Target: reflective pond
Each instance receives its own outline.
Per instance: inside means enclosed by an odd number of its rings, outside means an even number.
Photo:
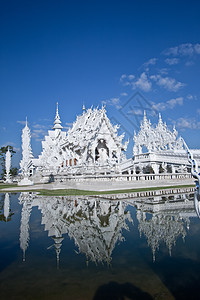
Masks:
[[[194,188],[164,191],[160,194],[156,192],[99,196],[73,196],[57,197],[41,196],[35,193],[0,194],[0,270],[0,299],[59,299],[82,300],[89,299],[93,300],[142,299],[199,299],[200,265],[200,221],[194,209]]]

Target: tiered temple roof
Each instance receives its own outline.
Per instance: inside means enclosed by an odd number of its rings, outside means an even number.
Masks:
[[[107,134],[106,129],[108,130],[111,136],[115,142],[117,146],[121,147],[125,150],[126,146],[122,146],[122,141],[124,137],[124,134],[119,136],[117,134],[117,129],[120,127],[116,125],[116,126],[113,127],[111,123],[106,114],[105,106],[100,109],[91,107],[91,108],[87,110],[88,111],[83,110],[83,114],[77,117],[76,121],[73,124],[73,128],[69,129],[67,137],[70,144],[73,144],[74,148],[79,147],[84,147],[88,145],[97,135],[102,134]],[[105,137],[104,135],[103,138]]]
[[[143,153],[142,152],[142,148],[144,147],[150,152],[168,150],[178,150],[183,149],[183,144],[181,138],[177,138],[178,134],[178,133],[175,128],[176,127],[173,127],[173,131],[170,131],[166,124],[162,121],[161,114],[159,114],[159,118],[158,123],[156,126],[152,126],[150,120],[148,121],[146,116],[146,112],[144,112],[144,117],[142,122],[141,123],[140,130],[138,134],[134,133],[134,144],[133,153],[134,155]]]

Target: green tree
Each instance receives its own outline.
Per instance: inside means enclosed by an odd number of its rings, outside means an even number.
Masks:
[[[164,169],[161,164],[159,167],[159,173],[164,173]]]
[[[8,152],[8,147],[11,153],[11,157],[17,152],[15,151],[14,151],[12,146],[8,145],[4,147],[1,147],[0,150],[0,161],[2,169],[1,178],[3,179],[4,177],[6,172],[5,167],[5,157],[7,150]],[[11,168],[10,172],[11,176],[13,176],[17,175],[17,168],[13,167],[14,168]]]
[[[5,195],[2,194],[0,198],[0,222],[6,222],[6,219],[4,215],[4,201]],[[11,221],[11,217],[15,214],[12,212],[11,213],[11,209],[8,217],[7,222]]]
[[[143,173],[146,174],[154,174],[154,171],[151,165],[147,165],[147,166],[143,168]]]

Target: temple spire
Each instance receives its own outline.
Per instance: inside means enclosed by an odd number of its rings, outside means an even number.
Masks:
[[[59,237],[53,236],[52,238],[54,241],[54,247],[56,251],[57,268],[58,269],[59,269],[60,259],[60,255],[62,243],[62,241],[65,239],[61,237],[63,236]]]
[[[160,112],[159,114],[159,119],[158,124],[162,124],[161,125],[163,124],[162,118]]]
[[[85,105],[83,103],[83,109],[82,107],[83,113],[85,113],[86,109],[85,110]]]
[[[23,177],[21,181],[18,182],[18,185],[32,185],[33,183],[29,178],[32,164],[32,160],[33,156],[31,146],[31,135],[30,130],[28,126],[27,118],[26,116],[26,121],[25,126],[22,131],[22,158],[20,162],[20,169],[22,177]]]
[[[149,122],[147,120],[146,111],[144,109],[144,115],[143,122],[145,123]]]
[[[59,117],[58,106],[58,101],[57,103],[56,114],[53,128],[51,129],[55,129],[53,130],[58,129],[60,130],[64,127],[61,126],[60,115]]]

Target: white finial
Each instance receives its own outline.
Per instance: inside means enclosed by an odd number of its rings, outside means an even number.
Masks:
[[[144,113],[143,124],[147,124],[148,123],[146,115],[146,111],[144,109]]]
[[[159,113],[159,119],[158,123],[161,124],[163,124],[162,117],[161,118],[161,113]]]
[[[57,103],[56,114],[53,128],[51,129],[58,129],[60,130],[64,127],[61,126],[60,115],[59,117],[58,106],[58,101]]]

